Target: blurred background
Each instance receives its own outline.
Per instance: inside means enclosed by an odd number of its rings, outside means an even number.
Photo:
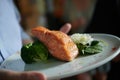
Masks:
[[[47,27],[52,30],[52,29],[57,30],[59,30],[61,26],[68,22],[72,24],[72,28],[69,34],[76,32],[80,32],[81,33],[85,31],[86,27],[91,19],[91,18],[94,8],[96,1],[97,0],[14,0],[20,12],[21,16],[21,24],[23,28],[27,33],[31,35],[30,31],[32,27],[41,26]]]

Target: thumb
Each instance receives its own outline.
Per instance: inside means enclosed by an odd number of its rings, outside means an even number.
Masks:
[[[71,24],[69,23],[67,23],[61,27],[60,30],[61,31],[67,34],[71,29]]]

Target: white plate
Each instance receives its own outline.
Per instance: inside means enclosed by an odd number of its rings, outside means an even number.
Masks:
[[[104,48],[103,52],[97,54],[86,56],[81,56],[70,62],[64,62],[56,60],[53,59],[48,61],[49,62],[44,63],[38,62],[40,63],[28,64],[26,65],[22,60],[20,56],[20,54],[18,54],[18,53],[11,56],[7,59],[5,60],[1,66],[1,68],[2,68],[18,71],[36,71],[44,73],[48,78],[49,79],[53,79],[51,80],[56,79],[63,78],[75,75],[81,73],[85,72],[100,66],[106,63],[111,60],[120,53],[120,38],[117,37],[112,35],[106,34],[101,34],[97,33],[99,34],[90,34],[92,37],[96,39],[105,41],[107,44],[108,45]],[[113,48],[116,48],[114,51]]]

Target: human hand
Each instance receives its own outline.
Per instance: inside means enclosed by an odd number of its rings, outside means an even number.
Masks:
[[[71,29],[71,27],[72,27],[70,23],[67,23],[61,27],[60,30],[61,31],[67,34]]]
[[[18,72],[7,70],[0,70],[0,80],[47,80],[44,74],[35,72],[36,71],[30,71],[26,72],[28,71],[24,72]]]

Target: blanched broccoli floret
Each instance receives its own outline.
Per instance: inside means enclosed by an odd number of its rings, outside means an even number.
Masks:
[[[44,61],[48,59],[48,54],[49,52],[45,45],[41,42],[37,40],[38,41],[36,41],[32,43],[30,43],[26,45],[22,46],[21,51],[21,57],[23,61],[27,64],[28,64],[39,61]]]

